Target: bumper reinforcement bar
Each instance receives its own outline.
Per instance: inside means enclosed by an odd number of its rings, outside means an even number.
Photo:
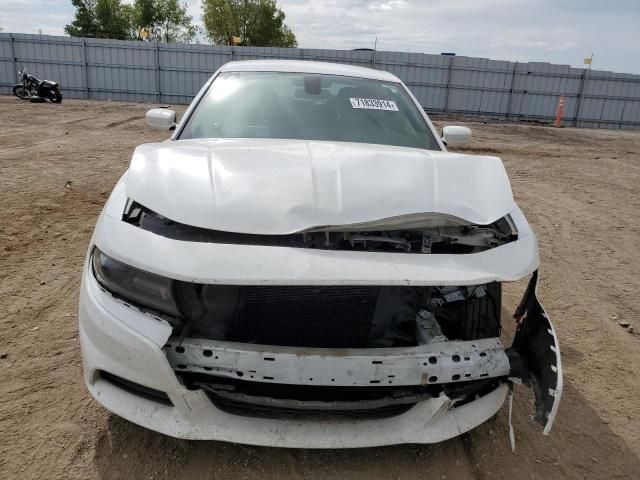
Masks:
[[[510,364],[503,345],[498,338],[463,341],[452,341],[429,344],[415,347],[378,349],[331,349],[258,345],[202,339],[186,338],[182,340],[171,338],[164,348],[168,359],[173,369],[179,372],[191,372],[258,382],[268,382],[297,385],[336,386],[403,386],[451,383],[506,376],[510,374]]]

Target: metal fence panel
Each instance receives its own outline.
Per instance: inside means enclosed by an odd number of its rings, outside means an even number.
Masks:
[[[559,97],[565,96],[563,121],[565,125],[600,128],[640,129],[640,75],[625,74],[576,68],[541,62],[522,63],[461,56],[447,56],[404,52],[214,46],[210,45],[157,43],[22,34],[0,33],[0,93],[9,95],[16,80],[16,70],[24,66],[31,74],[60,82],[65,98],[80,98],[167,103],[189,103],[211,74],[228,61],[258,59],[284,59],[334,62],[389,71],[406,83],[426,111],[433,114],[454,113],[499,119],[549,122],[554,119]]]
[[[16,69],[14,63],[14,56],[12,50],[12,39],[8,36],[0,36],[0,82],[8,81],[11,86],[17,77],[16,74]],[[6,93],[8,87],[1,83],[0,84],[0,93]]]
[[[156,51],[154,44],[130,41],[104,40],[91,39],[86,41],[87,72],[89,89],[89,98],[129,101],[155,101],[157,92]]]

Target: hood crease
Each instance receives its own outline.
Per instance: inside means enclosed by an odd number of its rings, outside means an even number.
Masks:
[[[127,196],[157,213],[177,222],[198,227],[231,232],[261,234],[287,234],[330,225],[350,225],[415,214],[443,214],[477,224],[489,224],[509,213],[515,206],[507,174],[500,158],[379,145],[333,142],[261,139],[175,141],[141,145],[135,151],[126,179]]]

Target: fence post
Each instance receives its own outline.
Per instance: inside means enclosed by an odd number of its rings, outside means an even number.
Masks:
[[[581,107],[583,96],[583,92],[586,81],[587,70],[584,69],[582,74],[578,92],[577,97],[575,111],[575,115],[572,123],[574,127],[579,127],[579,119]]]
[[[450,55],[449,59],[447,75],[445,96],[444,109],[444,111],[445,115],[448,111],[449,97],[451,85],[452,71],[452,67],[453,61],[455,57]]]
[[[155,73],[156,79],[156,90],[155,97],[156,103],[160,103],[162,97],[160,79],[160,54],[159,43],[156,39],[155,44],[155,64],[156,68]]]
[[[15,40],[12,33],[10,33],[10,44],[11,54],[13,69],[14,78],[16,78],[17,72],[17,59],[15,53],[15,48],[14,44]]]
[[[624,123],[624,113],[627,102],[625,101],[623,101],[622,110],[621,108],[620,122],[618,123],[618,127],[619,129],[623,129]]]
[[[85,91],[86,99],[90,99],[89,77],[88,74],[88,67],[87,50],[86,41],[83,37],[82,41],[83,63]]]
[[[563,113],[565,98],[562,94],[561,96],[559,96],[558,104],[556,112],[556,116],[554,126],[559,128],[561,125],[563,114]]]
[[[516,76],[517,66],[518,68],[518,62],[515,62],[511,75],[510,86],[508,93],[507,105],[506,110],[506,120],[509,121],[510,117],[511,110],[512,100],[514,89],[514,84]]]

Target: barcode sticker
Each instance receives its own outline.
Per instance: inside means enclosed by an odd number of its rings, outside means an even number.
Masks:
[[[395,101],[376,99],[354,98],[349,98],[353,109],[359,109],[383,110],[388,111],[399,111]]]
[[[426,232],[423,232],[422,237],[422,244],[421,249],[422,253],[431,253],[432,243],[432,238],[430,234]]]

